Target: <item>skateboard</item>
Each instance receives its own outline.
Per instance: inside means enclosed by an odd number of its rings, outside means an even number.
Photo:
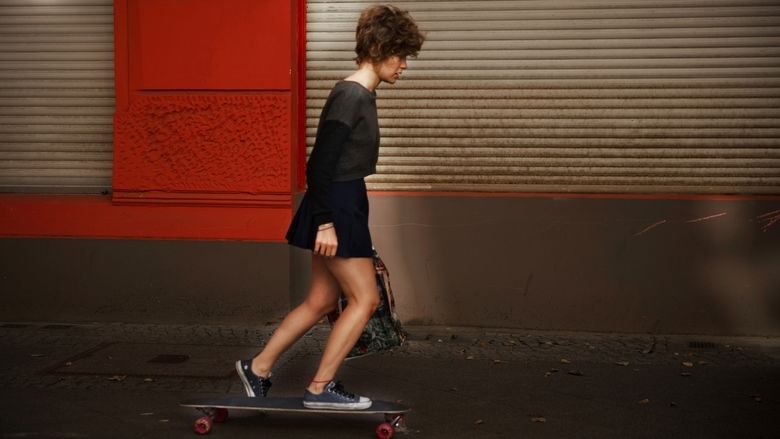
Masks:
[[[226,422],[228,418],[228,410],[253,410],[263,412],[309,413],[326,414],[345,414],[365,416],[370,415],[384,415],[385,421],[379,424],[375,429],[376,437],[380,439],[387,439],[392,438],[396,431],[402,432],[406,431],[404,415],[412,409],[397,403],[385,401],[373,401],[372,406],[364,410],[350,410],[310,409],[303,407],[303,398],[289,397],[274,397],[256,398],[241,396],[230,397],[196,399],[183,402],[179,405],[186,407],[195,408],[204,415],[196,420],[194,426],[195,433],[202,435],[208,434],[212,430],[213,424]]]

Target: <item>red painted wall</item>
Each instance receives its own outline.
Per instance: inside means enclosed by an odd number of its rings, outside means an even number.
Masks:
[[[290,203],[292,148],[292,60],[290,49],[293,43],[291,7],[288,0],[231,0],[224,2],[209,0],[129,0],[122,31],[127,34],[127,50],[120,55],[127,59],[127,74],[116,86],[127,89],[127,94],[118,99],[115,119],[114,202],[178,202],[183,199],[196,204],[214,204],[235,203],[254,205]]]
[[[116,100],[114,147],[113,192],[112,197],[7,195],[0,198],[0,234],[8,236],[68,236],[282,240],[291,215],[293,192],[299,188],[300,151],[298,123],[304,84],[301,59],[305,53],[298,11],[303,11],[303,0],[118,0],[114,1]]]

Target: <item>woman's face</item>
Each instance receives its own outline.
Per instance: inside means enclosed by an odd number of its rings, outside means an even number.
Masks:
[[[381,81],[393,84],[398,80],[403,72],[407,67],[406,57],[392,56],[391,57],[375,65],[375,70]]]

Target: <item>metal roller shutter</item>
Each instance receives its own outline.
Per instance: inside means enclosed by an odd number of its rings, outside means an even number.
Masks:
[[[531,0],[527,1],[421,1],[393,3],[411,12],[429,36],[422,52],[395,86],[380,86],[378,103],[382,141],[378,174],[368,179],[370,188],[382,190],[456,190],[645,193],[780,193],[780,6],[776,0]],[[309,0],[307,18],[307,143],[311,148],[320,109],[332,84],[353,70],[354,27],[359,13],[370,2]]]
[[[0,192],[60,192],[95,193],[110,190],[111,184],[114,96],[113,4],[111,0],[0,0]]]

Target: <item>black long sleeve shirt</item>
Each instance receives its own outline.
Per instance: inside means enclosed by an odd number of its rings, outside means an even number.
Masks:
[[[308,186],[307,191],[313,206],[314,222],[318,225],[333,221],[329,189],[332,181],[347,181],[365,177],[375,173],[379,146],[379,133],[375,94],[356,82],[343,80],[337,83],[332,90],[323,108],[320,118],[314,147],[308,161],[306,173]]]

